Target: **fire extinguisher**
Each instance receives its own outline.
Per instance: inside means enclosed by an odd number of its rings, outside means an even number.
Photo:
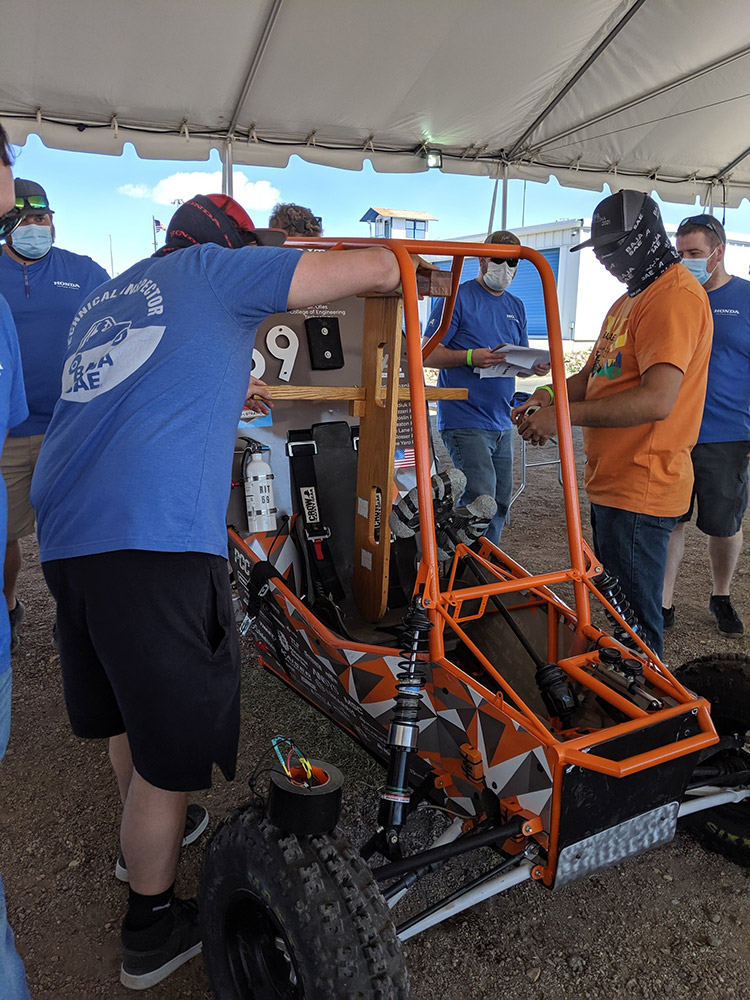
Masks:
[[[244,484],[249,533],[275,531],[277,527],[276,517],[277,511],[274,500],[273,483],[274,476],[270,464],[262,458],[262,452],[269,452],[269,448],[250,438],[244,452],[242,460],[242,476]]]

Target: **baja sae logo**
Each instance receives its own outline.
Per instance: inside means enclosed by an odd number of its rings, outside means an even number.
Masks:
[[[157,348],[165,329],[164,325],[131,329],[131,321],[117,322],[110,315],[94,323],[80,342],[79,349],[67,362],[63,373],[61,398],[69,401],[85,402],[116,387],[146,363]],[[102,340],[105,336],[104,342],[84,349],[84,345],[92,341]]]
[[[309,524],[318,523],[320,519],[315,488],[311,486],[306,487],[300,487],[300,496],[306,522]]]

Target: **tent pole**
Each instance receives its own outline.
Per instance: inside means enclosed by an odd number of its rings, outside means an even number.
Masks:
[[[497,192],[499,180],[497,177],[494,184],[489,218],[487,230],[487,238],[492,233],[493,229],[496,204]]]
[[[503,230],[507,230],[508,187],[508,163],[506,162],[503,166],[503,187],[502,202],[501,225]]]
[[[224,144],[222,154],[222,193],[233,198],[233,168],[232,143],[230,139],[226,139]]]

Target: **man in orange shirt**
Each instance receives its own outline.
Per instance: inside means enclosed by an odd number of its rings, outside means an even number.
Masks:
[[[571,250],[592,246],[599,261],[628,288],[609,310],[596,345],[582,370],[567,380],[572,425],[583,426],[586,457],[585,486],[590,499],[594,547],[607,572],[616,575],[639,620],[645,640],[659,657],[663,647],[661,596],[670,534],[690,501],[693,479],[690,452],[697,439],[703,410],[713,325],[707,297],[699,282],[683,267],[666,234],[657,204],[644,193],[626,189],[601,201],[593,214],[591,238]],[[541,445],[557,431],[552,389],[542,388],[512,414],[522,438]],[[542,408],[527,418],[525,411],[533,402]]]

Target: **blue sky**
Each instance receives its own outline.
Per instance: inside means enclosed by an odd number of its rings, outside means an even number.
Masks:
[[[174,211],[173,199],[221,190],[220,159],[214,151],[210,160],[196,162],[141,160],[130,145],[120,157],[48,149],[32,134],[24,146],[16,147],[17,157],[13,168],[15,176],[39,181],[45,188],[55,215],[58,246],[90,255],[110,272],[112,258],[116,274],[153,251],[152,217],[166,223]],[[486,231],[494,182],[488,178],[451,175],[435,170],[408,175],[376,173],[366,161],[363,171],[348,171],[309,164],[294,156],[286,169],[237,167],[234,175],[235,195],[259,226],[265,225],[275,201],[288,201],[306,205],[323,218],[326,236],[367,236],[370,228],[359,220],[370,206],[427,211],[439,220],[429,225],[432,238],[446,238]],[[525,198],[523,181],[510,181],[508,228],[526,225],[540,224],[562,218],[589,218],[603,193],[562,187],[553,180],[547,184],[527,183]],[[726,228],[730,231],[750,234],[750,203],[745,199],[739,209],[726,210]],[[664,219],[674,223],[701,209],[661,202]],[[500,227],[499,193],[494,226]]]

